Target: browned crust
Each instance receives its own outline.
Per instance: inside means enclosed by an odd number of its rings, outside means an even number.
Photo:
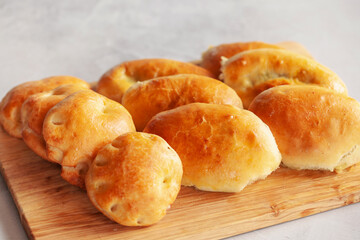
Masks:
[[[74,84],[65,84],[67,85],[62,85],[50,91],[46,92],[39,93],[29,96],[23,104],[21,109],[22,131],[22,136],[24,141],[33,151],[44,159],[48,160],[46,153],[46,144],[44,140],[42,135],[43,123],[46,115],[49,110],[58,103],[66,97],[71,94],[78,91],[82,90],[89,89],[89,86],[80,85]]]
[[[97,92],[113,100],[120,102],[123,95],[128,88],[137,81],[143,81],[158,77],[180,74],[194,74],[213,77],[212,73],[203,68],[190,63],[177,61],[168,59],[143,59],[124,62],[112,68],[103,75],[100,79],[97,86]]]
[[[47,157],[51,161],[61,164],[63,168],[62,174],[65,180],[69,180],[70,183],[82,187],[84,182],[82,171],[86,171],[86,167],[95,157],[99,149],[123,133],[135,131],[135,127],[128,111],[120,104],[90,90],[82,90],[71,95],[61,101],[49,110],[44,120],[43,129],[43,134],[46,144]]]
[[[340,93],[347,93],[346,86],[337,74],[314,60],[285,50],[275,49],[255,49],[237,54],[225,62],[222,67],[222,77],[225,83],[234,88],[242,100],[245,108],[248,108],[251,102],[261,89],[265,89],[268,87],[279,85],[300,84],[309,84],[316,85],[334,90]],[[266,83],[271,80],[270,84]]]
[[[298,169],[313,169],[334,170],[338,165],[341,158],[357,145],[360,146],[360,104],[355,100],[345,95],[337,93],[329,89],[313,86],[304,85],[300,86],[278,86],[265,91],[256,97],[250,106],[249,110],[252,111],[259,117],[269,126],[273,133],[283,157],[283,163],[290,167]]]
[[[251,112],[228,105],[223,105],[199,103],[193,103],[154,115],[143,131],[158,135],[165,139],[175,150],[179,155],[182,161],[184,171],[182,184],[188,186],[195,186],[201,190],[214,191],[236,192],[240,191],[248,184],[254,181],[265,177],[279,166],[281,158],[274,139],[268,127],[257,117]]]
[[[182,173],[182,166],[180,158],[176,153],[161,137],[151,134],[137,132],[124,134],[115,139],[112,143],[107,145],[100,150],[92,164],[86,178],[86,187],[89,198],[98,209],[111,219],[123,225],[130,226],[145,226],[153,224],[159,221],[165,214],[167,209],[174,201],[180,189]]]
[[[306,48],[302,45],[296,42],[291,41],[287,41],[275,44],[271,44],[262,42],[255,41],[253,42],[241,42],[222,44],[214,47],[210,47],[207,51],[204,52],[202,56],[202,60],[199,65],[210,71],[212,73],[218,78],[221,73],[221,57],[229,58],[241,52],[250,50],[263,48],[280,49],[286,49],[295,53],[297,53],[307,57],[312,58],[312,57]]]
[[[74,77],[68,76],[54,76],[37,81],[33,81],[24,83],[17,86],[10,90],[2,100],[0,107],[0,121],[6,131],[11,135],[18,138],[21,138],[21,133],[22,127],[20,113],[21,107],[24,101],[30,96],[36,93],[47,91],[51,90],[61,85],[66,84],[82,84],[85,86],[89,86],[86,82],[80,79]]]
[[[242,108],[242,102],[234,90],[225,84],[217,80],[203,76],[191,74],[182,74],[178,75],[158,78],[135,84],[125,93],[122,99],[122,103],[132,116],[136,127],[138,131],[142,131],[148,121],[155,115],[160,112],[168,110],[191,103],[197,102],[232,105],[237,107]]]
[[[200,65],[201,66],[209,71],[218,78],[221,72],[220,70],[221,66],[221,57],[229,58],[233,56],[238,53],[249,50],[263,48],[273,48],[282,49],[279,46],[262,42],[237,42],[235,43],[231,43],[223,44],[210,48],[202,54],[202,61]]]

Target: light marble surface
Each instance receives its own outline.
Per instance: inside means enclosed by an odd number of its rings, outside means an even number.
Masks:
[[[76,1],[72,0],[60,1],[24,1],[0,0],[0,97],[17,84],[27,81],[40,79],[52,75],[73,75],[89,81],[95,81],[110,67],[125,60],[140,58],[159,57],[170,58],[187,61],[197,59],[208,46],[228,42],[259,40],[272,43],[287,40],[293,40],[303,43],[318,61],[335,71],[348,86],[350,95],[360,101],[360,47],[360,2],[356,0],[350,1],[319,1],[237,1],[233,0],[219,1],[210,0],[132,1]],[[237,236],[233,239],[249,240],[272,239],[325,239],[329,240],[360,239],[360,204],[354,204],[349,206]],[[0,178],[0,239],[26,239],[16,208],[2,178]]]

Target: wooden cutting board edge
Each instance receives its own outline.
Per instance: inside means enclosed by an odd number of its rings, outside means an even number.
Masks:
[[[15,204],[17,208],[18,213],[20,218],[21,223],[29,239],[33,240],[34,239],[35,239],[33,234],[30,228],[30,226],[27,220],[22,208],[17,199],[16,194],[13,190],[11,183],[11,181],[9,181],[8,177],[2,163],[2,161],[0,161],[0,172],[5,181],[9,191]],[[0,131],[3,131],[2,128]]]
[[[238,219],[233,223],[224,226],[223,230],[219,233],[219,229],[215,227],[206,229],[206,231],[192,232],[192,237],[196,237],[196,239],[209,239],[209,237],[216,238],[221,238],[228,237],[247,232],[275,225],[281,223],[290,221],[330,210],[358,202],[360,201],[360,188],[358,187],[348,186],[345,181],[343,188],[344,192],[338,195],[333,194],[333,196],[322,199],[325,205],[323,206],[321,201],[313,201],[314,207],[312,208],[303,210],[300,206],[297,211],[288,213],[279,217],[275,215],[278,214],[277,206],[274,206],[273,212],[262,215],[258,217],[262,223],[260,224],[247,221],[239,220]],[[17,207],[21,222],[30,240],[35,238],[22,207],[18,201],[19,195],[13,189],[12,183],[3,165],[3,161],[0,161],[0,171],[5,181]],[[354,166],[355,170],[349,175],[349,179],[353,178],[354,173],[356,173],[356,178],[360,173],[360,166]],[[11,144],[17,144],[17,141],[22,142],[21,140],[9,137]],[[177,236],[183,239],[190,237],[183,234]],[[347,179],[347,175],[345,175],[340,178]],[[248,226],[241,226],[244,222]],[[252,221],[257,220],[253,216]],[[1,128],[0,133],[4,134]],[[330,200],[331,204],[328,204]],[[282,211],[280,206],[280,212]],[[289,210],[286,207],[285,210]],[[273,215],[276,217],[271,216],[269,215]]]

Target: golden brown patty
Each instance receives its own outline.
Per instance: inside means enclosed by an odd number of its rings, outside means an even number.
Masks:
[[[49,110],[44,120],[43,129],[43,134],[46,145],[47,156],[50,161],[56,162],[62,165],[62,177],[70,183],[77,186],[84,187],[84,177],[89,165],[96,155],[98,150],[121,134],[129,132],[135,131],[135,127],[128,111],[120,104],[90,90],[84,90],[75,93],[69,96],[57,104]]]
[[[308,84],[316,85],[334,90],[340,93],[347,93],[346,87],[342,80],[333,72],[329,69],[322,65],[312,59],[285,50],[271,49],[258,49],[240,53],[234,56],[224,63],[222,69],[222,78],[224,82],[235,90],[243,101],[244,108],[248,108],[251,102],[260,92],[277,85]]]
[[[139,81],[143,81],[159,77],[181,74],[194,74],[213,77],[211,73],[205,69],[190,63],[183,62],[167,59],[142,59],[132,61],[124,62],[112,68],[103,75],[100,79],[97,86],[97,92],[105,96],[118,102],[121,102],[122,96],[130,86]]]
[[[134,84],[123,96],[122,103],[132,116],[136,127],[138,131],[142,131],[148,121],[156,114],[163,111],[172,109],[182,105],[197,102],[233,105],[242,109],[242,102],[234,90],[225,84],[217,80],[204,76],[189,74],[183,74],[181,75],[177,75],[158,78]]]
[[[193,103],[154,115],[143,131],[161,136],[176,150],[182,160],[184,173],[182,181],[182,184],[186,186],[193,186],[202,190],[213,191],[236,192],[240,191],[247,185],[259,179],[263,179],[273,171],[278,168],[281,160],[281,156],[271,132],[269,128],[255,115],[249,111],[241,109],[228,105],[223,105],[199,103]]]
[[[111,219],[123,225],[130,226],[144,226],[154,224],[164,217],[166,211],[174,201],[180,189],[182,173],[182,166],[180,158],[174,150],[161,138],[155,135],[144,133],[128,133],[118,137],[111,143],[102,148],[98,153],[89,170],[86,180],[86,188],[90,199],[99,210]]]
[[[54,76],[37,81],[33,81],[24,83],[17,86],[10,90],[2,100],[0,107],[0,121],[4,129],[11,135],[18,138],[22,137],[21,133],[22,131],[21,116],[20,112],[23,102],[30,96],[36,93],[38,93],[51,90],[61,85],[68,84],[78,84],[86,87],[89,85],[84,81],[75,77],[67,76]]]
[[[281,153],[283,157],[282,161],[286,166],[297,169],[303,169],[340,170],[360,161],[360,104],[355,100],[345,95],[337,93],[329,89],[313,86],[279,86],[265,91],[256,97],[250,106],[249,110],[252,111],[266,123],[273,132]]]

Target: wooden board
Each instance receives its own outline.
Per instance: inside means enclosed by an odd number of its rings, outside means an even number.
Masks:
[[[203,239],[223,238],[310,215],[356,202],[360,200],[360,165],[351,168],[343,173],[339,174],[316,171],[296,171],[284,168],[279,169],[265,180],[257,182],[245,188],[242,192],[234,194],[228,193],[215,193],[199,191],[192,188],[183,187],[177,199],[165,217],[158,223],[149,227],[124,227],[109,220],[93,207],[87,197],[86,193],[62,180],[60,176],[60,168],[56,165],[43,160],[30,151],[22,141],[11,137],[0,130],[0,158],[1,172],[7,183],[18,208],[24,228],[31,239],[158,239],[180,239],[184,238]]]

